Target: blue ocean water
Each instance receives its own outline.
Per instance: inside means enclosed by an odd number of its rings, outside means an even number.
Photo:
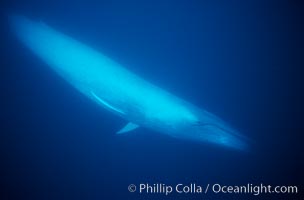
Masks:
[[[303,90],[302,73],[303,36],[302,3],[295,1],[117,1],[30,1],[3,1],[1,12],[2,47],[1,64],[1,135],[0,199],[239,199],[251,199],[257,196],[246,194],[175,194],[170,195],[130,193],[127,185],[141,183],[175,185],[179,183],[187,184],[194,183],[205,186],[209,184],[236,185],[259,184],[303,186],[303,166],[304,162],[302,142],[303,136]],[[18,13],[47,24],[102,52],[140,76],[182,98],[219,116],[253,141],[249,152],[236,151],[207,144],[198,144],[168,137],[143,128],[123,135],[114,134],[128,122],[101,108],[68,84],[18,41],[10,30],[6,16],[10,13]],[[257,198],[274,198],[299,199],[301,194],[268,194]]]

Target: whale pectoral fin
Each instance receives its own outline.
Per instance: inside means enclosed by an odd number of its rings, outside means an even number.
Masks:
[[[92,96],[100,103],[107,108],[113,111],[117,112],[121,114],[125,114],[123,111],[113,106],[106,101],[101,98],[98,96],[92,91],[91,92]]]
[[[130,122],[121,129],[117,132],[117,134],[121,134],[126,133],[130,131],[134,130],[140,126],[138,125]]]

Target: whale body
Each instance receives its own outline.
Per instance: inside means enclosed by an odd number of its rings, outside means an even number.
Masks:
[[[78,41],[68,36],[57,31],[44,23],[34,21],[22,16],[10,16],[10,22],[13,32],[22,43],[44,62],[75,88],[102,107],[112,112],[125,119],[130,123],[117,132],[119,134],[127,133],[139,127],[143,127],[181,139],[210,143],[242,150],[247,149],[247,143],[245,137],[232,128],[223,121],[208,111],[199,108],[179,98],[139,77],[101,53]]]

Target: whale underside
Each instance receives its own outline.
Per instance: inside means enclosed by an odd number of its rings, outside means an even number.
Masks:
[[[125,134],[139,127],[143,127],[151,129],[157,132],[169,135],[177,138],[201,142],[207,142],[237,149],[245,150],[248,146],[245,137],[232,128],[226,123],[208,111],[199,108],[152,84],[131,72],[105,55],[70,37],[57,31],[49,26],[41,22],[36,22],[22,16],[15,16],[10,16],[10,22],[13,32],[21,42],[45,63],[64,79],[83,94],[102,107],[127,120],[128,124],[117,132],[119,134]]]

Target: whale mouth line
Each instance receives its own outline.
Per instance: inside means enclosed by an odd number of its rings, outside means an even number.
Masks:
[[[197,122],[192,126],[202,127],[207,126],[214,127],[223,131],[231,134],[235,134],[234,132],[230,130],[225,128],[213,123],[206,123],[199,121]]]

